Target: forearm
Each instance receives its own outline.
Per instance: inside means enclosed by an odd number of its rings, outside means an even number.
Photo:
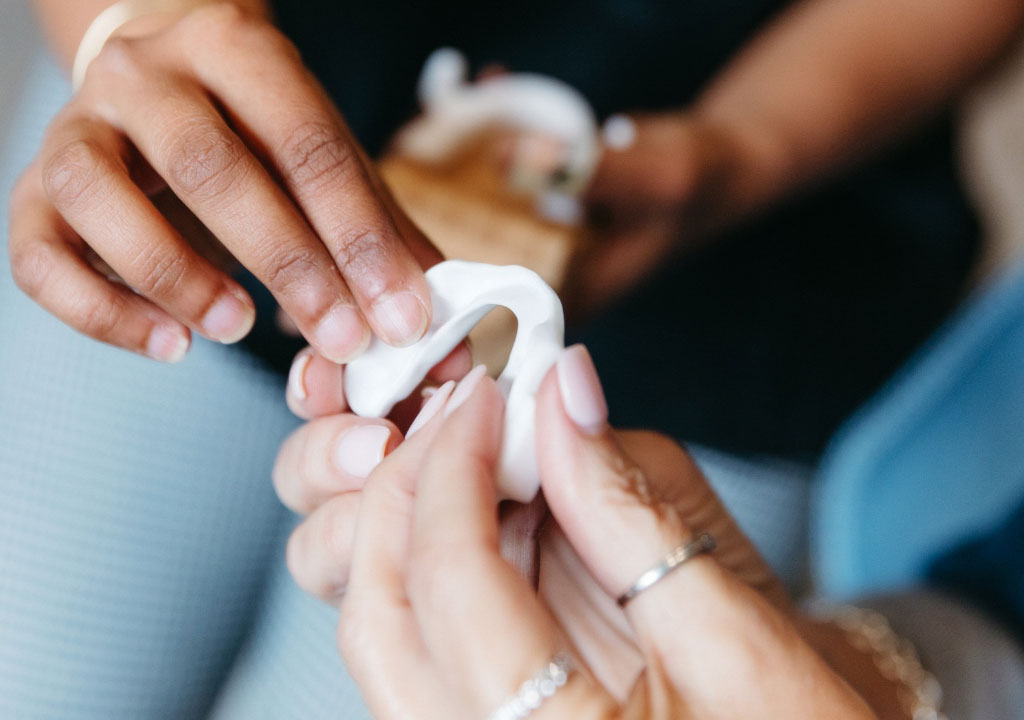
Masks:
[[[113,4],[113,0],[76,0],[72,3],[65,0],[32,0],[42,27],[57,56],[65,68],[70,68],[79,44],[87,28],[100,13]],[[266,0],[232,0],[238,5],[265,16],[270,16]]]
[[[990,64],[1009,43],[1024,16],[1024,0],[804,0],[796,4],[758,35],[712,82],[692,110],[696,120],[727,129],[740,148],[725,209],[733,218],[771,203],[800,186],[841,169],[900,135],[943,105]]]

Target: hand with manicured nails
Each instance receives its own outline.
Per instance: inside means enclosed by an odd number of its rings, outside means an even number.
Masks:
[[[309,591],[342,603],[338,644],[374,715],[381,718],[486,718],[557,652],[570,649],[583,669],[530,716],[538,718],[638,717],[657,718],[871,718],[873,713],[801,638],[781,588],[680,448],[651,433],[618,434],[610,428],[598,379],[586,351],[578,345],[565,351],[538,392],[537,435],[542,488],[557,529],[544,532],[541,595],[501,557],[495,483],[504,405],[496,385],[478,371],[439,390],[427,402],[405,441],[389,422],[339,415],[319,418],[297,431],[283,447],[273,474],[278,493],[290,508],[309,514],[289,542],[288,563],[298,584]],[[719,544],[714,554],[696,557],[619,610],[614,602],[639,575],[697,532],[712,532]],[[635,668],[625,668],[622,657],[637,659]]]
[[[360,354],[372,332],[393,345],[415,342],[428,327],[432,305],[422,271],[442,257],[396,206],[326,94],[302,63],[296,49],[267,21],[224,2],[183,14],[140,17],[119,29],[89,67],[83,86],[52,122],[40,153],[20,179],[11,198],[10,256],[13,274],[19,286],[39,304],[76,329],[95,338],[164,361],[179,361],[188,349],[192,330],[223,343],[236,342],[250,331],[255,311],[249,295],[203,252],[193,229],[199,224],[267,286],[302,333],[322,355],[340,364]],[[187,215],[165,211],[157,196],[168,191]]]

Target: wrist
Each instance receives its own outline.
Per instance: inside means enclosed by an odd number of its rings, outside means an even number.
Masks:
[[[703,113],[698,107],[686,112],[681,119],[684,135],[680,156],[696,158],[695,185],[680,197],[688,235],[708,236],[729,228],[767,206],[777,197],[772,161],[769,152],[740,127]]]
[[[120,0],[107,7],[93,18],[79,41],[72,65],[72,86],[76,90],[81,86],[89,65],[101,51],[109,39],[115,36],[136,37],[154,32],[178,19],[193,10],[205,5],[214,4],[222,0]],[[233,4],[265,17],[269,17],[269,10],[264,0],[236,0]]]

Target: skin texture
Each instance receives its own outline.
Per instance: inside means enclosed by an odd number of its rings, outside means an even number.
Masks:
[[[376,717],[485,717],[557,650],[571,645],[588,672],[578,674],[537,712],[537,717],[745,718],[750,717],[865,718],[876,717],[845,680],[836,675],[798,631],[797,619],[774,577],[711,492],[695,466],[675,444],[650,433],[617,434],[607,425],[581,428],[569,417],[553,370],[538,397],[538,447],[544,491],[553,519],[590,581],[575,590],[589,597],[560,596],[574,606],[610,604],[651,562],[699,530],[713,531],[720,544],[714,555],[697,558],[631,602],[618,618],[645,669],[620,699],[596,680],[606,674],[608,644],[580,642],[603,631],[601,617],[585,618],[581,627],[566,627],[552,597],[539,599],[530,583],[502,558],[494,482],[504,404],[492,380],[480,380],[461,404],[438,412],[411,438],[396,445],[365,481],[325,472],[319,460],[341,432],[371,421],[346,415],[323,417],[300,429],[283,447],[273,476],[284,503],[309,514],[289,542],[288,563],[298,584],[341,605],[338,645]],[[643,475],[648,489],[638,494],[637,475]]]
[[[113,0],[79,0],[72,4],[56,0],[33,0],[33,5],[51,44],[58,58],[65,68],[70,69],[80,41],[90,23],[104,10],[113,4]],[[262,0],[233,0],[235,4],[253,14],[269,19],[271,15],[266,3]]]
[[[326,94],[302,64],[296,49],[265,19],[229,3],[216,3],[185,13],[143,17],[120,28],[89,67],[83,87],[52,122],[39,156],[22,176],[12,196],[10,248],[13,276],[24,291],[74,328],[101,340],[167,361],[180,360],[194,330],[220,342],[235,342],[250,330],[255,312],[248,295],[181,232],[184,218],[160,212],[153,198],[168,191],[241,263],[261,279],[308,340],[326,357],[340,363],[360,353],[372,331],[389,343],[403,345],[419,339],[429,322],[430,297],[421,272],[441,256],[396,206]],[[118,278],[96,272],[96,257]]]

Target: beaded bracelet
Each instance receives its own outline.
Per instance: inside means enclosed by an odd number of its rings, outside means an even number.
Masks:
[[[898,698],[907,715],[914,720],[948,720],[941,710],[943,691],[936,677],[923,667],[916,649],[911,642],[897,635],[886,618],[878,612],[849,605],[833,606],[814,602],[810,609],[812,616],[835,626],[845,633],[846,639],[854,648],[871,655],[875,666],[886,679],[899,685]]]

